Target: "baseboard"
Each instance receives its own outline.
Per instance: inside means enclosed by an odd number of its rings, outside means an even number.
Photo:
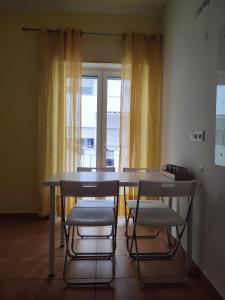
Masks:
[[[0,213],[0,219],[41,219],[39,215],[36,213]]]
[[[192,259],[192,272],[193,276],[197,277],[202,283],[209,292],[212,297],[213,300],[225,300],[220,294],[210,281],[197,265]],[[176,239],[173,235],[172,237],[172,242],[175,243],[176,241]],[[183,250],[186,255],[186,251],[184,248]]]
[[[211,295],[213,300],[224,300],[224,299],[213,285],[206,276],[195,263],[195,262],[192,261],[192,272],[194,276],[200,279],[203,285],[207,289],[208,289]]]
[[[213,300],[225,300],[220,294],[210,281],[193,260],[192,261],[192,275],[198,278],[209,292],[212,297]],[[176,243],[176,238],[172,233],[172,243]],[[183,247],[183,250],[186,256],[186,251]]]

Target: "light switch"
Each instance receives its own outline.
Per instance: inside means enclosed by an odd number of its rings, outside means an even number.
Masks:
[[[205,134],[204,130],[202,131],[200,131],[191,133],[190,138],[191,141],[195,141],[202,142],[205,140]]]

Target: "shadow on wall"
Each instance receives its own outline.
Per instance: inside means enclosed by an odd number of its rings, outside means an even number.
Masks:
[[[193,236],[197,237],[192,239],[196,241],[196,242],[193,246],[193,259],[195,260],[196,256],[199,260],[194,262],[198,264],[196,265],[202,266],[204,257],[202,255],[204,251],[205,243],[205,234],[204,230],[205,216],[205,211],[204,213],[205,207],[206,191],[201,181],[197,183],[194,197],[193,216]]]
[[[224,255],[222,252],[223,246],[222,246],[225,234],[225,227],[221,227],[221,220],[224,220],[225,214],[225,195],[220,191],[215,186],[213,190],[209,192],[201,182],[197,184],[194,201],[193,229],[194,238],[193,240],[197,241],[193,245],[193,256],[194,260],[198,256],[199,260],[195,262],[199,265],[200,269],[205,264],[205,260],[208,259],[210,249],[209,244],[214,253],[210,255],[212,257],[218,255]],[[213,269],[216,267],[213,262],[211,264]],[[225,261],[221,262],[225,267]],[[218,234],[215,237],[215,231]]]

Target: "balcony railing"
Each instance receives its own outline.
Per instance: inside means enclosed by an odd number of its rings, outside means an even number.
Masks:
[[[85,148],[87,147],[82,147],[81,150],[81,154],[80,161],[79,165],[83,167],[96,167],[96,147],[91,147]],[[119,163],[119,149],[113,148],[116,150],[112,151],[113,150],[106,151],[106,166],[114,166],[118,171]],[[66,165],[66,169],[69,170],[71,169],[71,162],[73,165],[73,162],[74,158],[72,158],[69,147],[67,149],[66,158],[67,156]],[[75,165],[75,160],[74,163]]]

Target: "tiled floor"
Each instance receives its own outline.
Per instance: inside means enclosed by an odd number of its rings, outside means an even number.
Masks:
[[[211,289],[195,274],[189,279],[187,283],[182,285],[169,287],[143,287],[136,278],[135,265],[133,261],[128,258],[124,236],[124,228],[122,222],[119,226],[118,231],[118,244],[116,254],[116,279],[110,287],[72,288],[68,288],[64,283],[62,279],[62,270],[64,259],[64,249],[59,247],[59,222],[56,223],[56,269],[54,279],[48,280],[48,231],[49,221],[43,220],[0,220],[0,300],[17,300],[21,299],[26,300],[30,299],[35,300],[62,299],[67,300],[71,299],[106,300],[116,299],[131,300],[136,299],[140,300],[144,299],[148,300],[175,299],[201,299],[208,300],[216,299],[213,295]],[[71,263],[70,270],[72,277],[82,276],[88,276],[98,278],[106,277],[110,270],[110,261],[82,261],[76,262],[76,269]],[[146,262],[142,264],[143,274],[155,278],[158,276],[177,276],[181,274],[182,254],[180,254],[177,260],[172,262]],[[107,240],[95,241],[97,240],[86,240],[79,243],[79,249],[83,249],[107,251],[109,245]],[[152,245],[147,245],[145,240],[139,246],[144,249],[147,246],[156,247]],[[161,249],[163,244],[159,240],[156,245]]]

